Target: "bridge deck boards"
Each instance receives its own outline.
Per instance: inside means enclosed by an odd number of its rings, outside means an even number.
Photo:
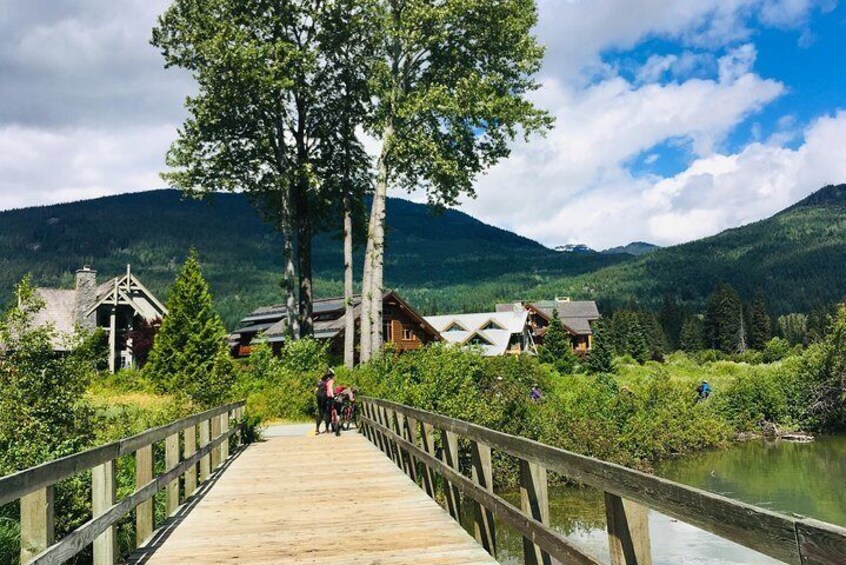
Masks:
[[[461,564],[495,562],[469,535],[415,485],[384,455],[357,433],[349,432],[339,438],[328,435],[313,437],[277,437],[248,447],[231,465],[191,511],[181,520],[143,561],[152,565],[228,563],[271,564],[299,563],[322,564]]]

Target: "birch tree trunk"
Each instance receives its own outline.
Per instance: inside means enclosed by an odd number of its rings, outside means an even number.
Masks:
[[[368,224],[367,238],[362,279],[362,285],[360,315],[360,362],[365,363],[371,359],[371,339],[372,315],[371,286],[373,258],[373,235],[374,217],[373,212],[376,198],[374,194],[373,202],[371,204],[371,212]]]
[[[295,294],[296,278],[296,272],[294,260],[293,241],[293,234],[288,221],[286,217],[283,229],[283,253],[285,265],[284,278],[283,282],[286,294],[286,317],[287,323],[286,334],[286,338],[292,340],[299,339],[300,333],[297,312],[298,308]]]
[[[373,200],[372,223],[370,231],[373,235],[372,256],[372,271],[370,280],[371,308],[371,352],[374,356],[381,351],[383,344],[382,328],[383,324],[383,313],[384,255],[386,203],[389,175],[387,157],[394,130],[392,125],[388,123],[383,136],[383,144],[378,164],[377,181]]]
[[[344,260],[345,264],[344,283],[345,317],[344,356],[344,363],[347,368],[352,369],[354,365],[355,351],[355,324],[353,294],[353,251],[352,214],[350,196],[349,192],[345,191],[343,200],[344,210]]]

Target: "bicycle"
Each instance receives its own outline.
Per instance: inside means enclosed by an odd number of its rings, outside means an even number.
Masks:
[[[347,431],[351,429],[352,424],[355,423],[356,411],[354,402],[346,402],[343,407],[341,411],[341,424],[343,429]]]

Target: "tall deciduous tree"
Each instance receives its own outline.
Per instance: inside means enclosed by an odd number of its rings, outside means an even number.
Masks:
[[[188,117],[166,159],[172,170],[162,177],[188,194],[205,194],[220,190],[245,191],[283,234],[287,296],[290,313],[297,294],[298,322],[289,316],[289,332],[311,334],[313,293],[311,247],[315,233],[323,228],[337,194],[327,193],[327,179],[336,172],[339,129],[349,124],[335,115],[340,92],[354,100],[345,101],[345,109],[358,108],[355,102],[368,94],[339,83],[338,65],[345,61],[333,51],[339,44],[368,45],[349,35],[350,30],[366,30],[371,26],[337,26],[335,21],[345,12],[353,14],[371,6],[366,0],[294,0],[283,2],[272,0],[175,0],[162,16],[153,32],[152,43],[161,49],[167,65],[189,69],[198,84],[198,93],[187,100]],[[340,43],[336,35],[340,29],[347,34]],[[355,166],[368,167],[367,160],[357,160]],[[300,281],[294,293],[293,277]]]
[[[755,298],[749,312],[749,346],[754,349],[762,351],[772,336],[772,322],[767,310],[765,297],[763,291],[759,289],[756,294]]]
[[[551,118],[532,104],[525,96],[539,86],[533,78],[540,66],[544,50],[530,33],[537,20],[536,0],[446,0],[373,0],[382,19],[374,31],[380,37],[373,83],[376,108],[368,131],[380,140],[375,189],[370,215],[363,278],[362,332],[361,353],[363,361],[381,349],[381,331],[386,199],[389,186],[426,190],[431,204],[454,205],[461,194],[473,195],[473,183],[477,175],[509,154],[508,142],[522,131],[526,134],[551,127]]]
[[[226,342],[226,330],[220,317],[215,310],[209,287],[202,275],[197,255],[193,250],[186,260],[169,294],[166,304],[168,312],[158,333],[144,369],[159,390],[187,397],[201,405],[208,406],[221,402],[228,394],[233,381],[234,371]]]

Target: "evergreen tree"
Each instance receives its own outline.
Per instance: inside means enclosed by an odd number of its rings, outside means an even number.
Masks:
[[[573,351],[569,336],[560,319],[557,309],[554,309],[552,317],[546,334],[544,338],[544,345],[541,347],[539,357],[542,362],[552,364],[561,373],[572,373],[578,361],[578,359]]]
[[[630,310],[619,310],[613,315],[611,326],[611,340],[613,348],[617,355],[629,355],[641,364],[649,360],[651,354],[647,338],[637,312]]]
[[[593,328],[592,347],[585,360],[585,365],[589,372],[595,374],[605,374],[615,372],[612,347],[605,324],[601,321],[594,324]]]
[[[815,343],[823,340],[830,330],[834,319],[837,313],[837,306],[827,306],[818,305],[813,308],[807,318],[807,332],[806,341],[810,343]]]
[[[202,275],[196,252],[192,250],[185,262],[169,295],[166,305],[168,312],[157,335],[145,369],[159,390],[186,396],[202,406],[212,406],[226,399],[233,380],[233,367],[225,340],[227,332],[220,317],[214,309],[213,300],[207,284]]]
[[[659,314],[659,320],[666,336],[669,349],[678,349],[680,346],[681,333],[684,320],[682,309],[678,305],[675,296],[670,293],[665,293],[661,310]]]
[[[704,324],[705,338],[707,346],[728,353],[738,353],[746,350],[746,333],[742,301],[735,290],[728,283],[720,283],[710,296],[707,303]]]
[[[754,349],[762,351],[772,336],[772,323],[769,314],[768,314],[763,290],[759,289],[749,312],[749,346]]]
[[[690,352],[700,351],[705,348],[704,331],[703,322],[701,318],[697,316],[690,316],[683,322],[680,338],[680,347],[683,351]]]
[[[669,349],[668,340],[664,329],[656,316],[651,311],[645,310],[640,310],[638,314],[639,321],[642,328],[649,352],[651,360],[661,361]]]

